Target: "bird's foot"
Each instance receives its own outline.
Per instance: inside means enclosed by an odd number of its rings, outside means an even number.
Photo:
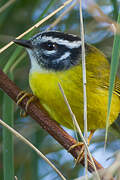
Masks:
[[[77,142],[77,143],[71,146],[68,150],[69,153],[72,149],[73,149],[78,146],[81,146],[81,149],[75,163],[75,166],[78,162],[79,163],[84,159],[85,145],[83,142]],[[88,142],[87,144],[89,147],[90,141],[95,131],[93,129],[90,133],[89,137],[88,138]]]
[[[78,162],[79,164],[84,158],[84,152],[85,146],[83,142],[77,142],[77,143],[71,146],[68,150],[68,152],[69,152],[76,147],[80,146],[81,148],[81,149],[77,158],[76,160],[75,158],[75,166]]]
[[[17,99],[17,105],[20,105],[21,103],[24,98],[29,97],[29,99],[26,104],[25,108],[25,112],[24,113],[20,113],[20,114],[22,117],[26,117],[27,115],[28,106],[29,106],[31,102],[35,102],[39,99],[37,97],[30,93],[28,93],[25,91],[21,91],[18,95],[16,99]]]

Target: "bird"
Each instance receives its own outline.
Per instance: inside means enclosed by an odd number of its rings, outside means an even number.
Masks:
[[[29,83],[33,93],[39,100],[51,117],[61,125],[66,127],[70,129],[74,129],[74,124],[71,116],[62,94],[59,88],[59,83],[61,84],[70,106],[83,133],[84,130],[84,122],[83,118],[84,114],[83,105],[83,86],[82,63],[82,45],[81,38],[77,35],[65,33],[57,31],[44,31],[36,34],[28,40],[20,39],[15,39],[14,42],[19,45],[25,47],[28,53],[30,60],[31,66],[29,74]],[[87,99],[87,115],[88,131],[93,132],[98,129],[105,128],[107,115],[108,95],[109,85],[110,65],[105,55],[98,49],[96,47],[85,42],[86,75],[87,81],[86,85]],[[120,111],[120,81],[118,77],[116,77],[114,90],[113,92],[109,122],[110,126],[116,119]]]

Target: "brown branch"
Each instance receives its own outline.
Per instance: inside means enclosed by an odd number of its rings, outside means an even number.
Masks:
[[[27,113],[45,130],[55,139],[67,150],[73,145],[77,143],[75,139],[65,132],[57,123],[57,122],[51,119],[48,114],[42,106],[38,107],[35,103],[31,102],[27,110]],[[1,69],[0,70],[0,88],[9,96],[16,102],[18,100],[16,100],[18,95],[21,91],[8,77],[6,74],[5,75]],[[70,151],[73,157],[77,159],[78,156],[80,151],[81,147],[76,147]],[[27,101],[30,99],[27,97],[23,99],[20,105],[20,106],[24,111]],[[93,173],[94,169],[89,157],[88,158],[88,170]],[[103,167],[93,158],[96,168],[97,169],[102,169]],[[84,167],[84,158],[81,162],[81,163]]]

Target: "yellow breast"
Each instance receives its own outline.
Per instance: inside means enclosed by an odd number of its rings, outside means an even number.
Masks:
[[[34,71],[30,73],[29,78],[30,85],[33,92],[40,100],[40,101],[52,118],[62,125],[67,127],[73,129],[74,127],[71,117],[62,95],[58,86],[58,83],[60,83],[64,90],[68,100],[74,114],[83,132],[83,98],[82,75],[82,69],[80,64],[68,70],[59,72],[44,72]],[[108,89],[103,87],[102,82],[107,79],[108,82],[109,72],[109,64],[101,52],[99,56],[96,51],[96,54],[91,52],[86,56],[87,68],[87,91],[88,125],[88,130],[94,130],[98,128],[103,128],[105,127],[107,111],[108,95]],[[120,101],[119,97],[115,94],[113,94],[112,104],[110,118],[110,124],[116,119],[120,110]]]

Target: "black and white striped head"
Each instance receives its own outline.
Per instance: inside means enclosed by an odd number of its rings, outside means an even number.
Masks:
[[[59,71],[66,70],[73,66],[78,64],[80,60],[81,52],[81,39],[78,37],[74,35],[70,34],[66,34],[61,32],[53,31],[46,31],[48,32],[43,32],[39,33],[34,36],[29,40],[15,40],[16,43],[26,47],[31,60],[31,70],[45,70],[49,71],[50,70],[55,71]]]

